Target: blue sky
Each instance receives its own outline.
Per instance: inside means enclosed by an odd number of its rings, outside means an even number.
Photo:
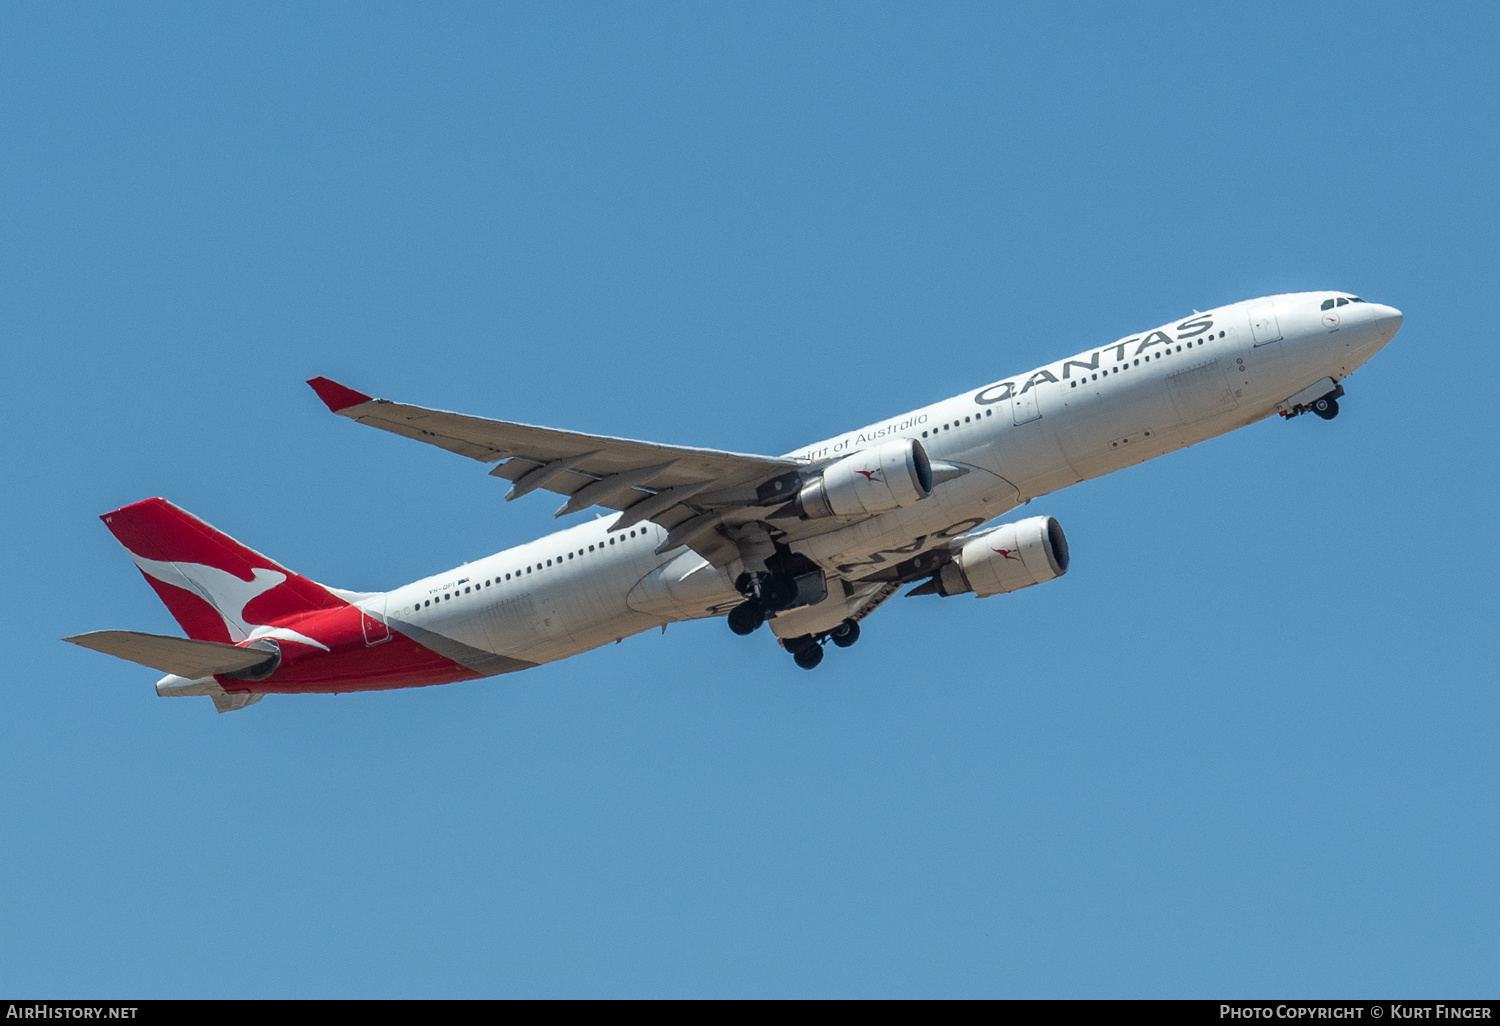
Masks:
[[[1500,985],[1500,759],[1496,750],[1496,407],[1491,397],[1500,145],[1494,5],[1048,5],[7,5],[0,14],[0,314],[7,357],[3,568],[12,628],[0,712],[0,991],[41,995],[494,996],[506,995],[1493,996]],[[177,630],[95,516],[159,494],[313,578],[357,590],[386,588],[552,530],[547,499],[511,503],[475,463],[332,418],[301,381],[322,373],[376,395],[509,419],[686,444],[774,454],[1211,305],[1313,287],[1348,289],[1406,312],[1397,341],[1352,378],[1339,420],[1272,422],[1032,503],[1065,524],[1075,559],[1066,579],[994,600],[895,599],[814,673],[798,671],[765,634],[737,639],[719,622],[690,623],[514,677],[399,693],[271,699],[234,716],[153,695],[154,674],[56,641],[87,629]]]

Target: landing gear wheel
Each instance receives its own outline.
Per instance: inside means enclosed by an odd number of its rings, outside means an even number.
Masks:
[[[1332,420],[1338,415],[1339,407],[1336,399],[1332,397],[1325,397],[1314,401],[1311,408],[1314,413],[1324,420]]]
[[[847,618],[844,622],[830,632],[830,638],[837,647],[844,648],[851,647],[860,637],[860,628],[858,622]]]
[[[810,670],[818,666],[823,658],[823,648],[817,644],[813,644],[798,650],[794,655],[794,661],[801,668]]]
[[[765,620],[765,615],[761,606],[756,602],[752,600],[735,607],[728,615],[728,623],[731,630],[738,635],[749,635],[759,628]]]

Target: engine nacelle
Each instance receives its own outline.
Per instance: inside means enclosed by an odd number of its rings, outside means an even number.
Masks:
[[[944,566],[937,579],[939,593],[948,596],[971,592],[980,598],[1013,591],[1055,579],[1066,573],[1069,565],[1069,552],[1066,538],[1058,522],[1051,517],[1040,516],[1004,525],[966,540],[953,562]]]
[[[802,486],[791,508],[797,515],[809,519],[882,513],[909,505],[930,495],[933,485],[931,465],[923,447],[917,439],[899,439],[856,452],[835,462]]]

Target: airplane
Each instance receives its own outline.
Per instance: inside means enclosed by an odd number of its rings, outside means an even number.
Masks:
[[[989,523],[1038,497],[1270,418],[1336,417],[1346,378],[1392,339],[1404,320],[1401,311],[1342,292],[1302,292],[1239,302],[1193,315],[775,457],[646,442],[495,420],[376,399],[322,376],[307,382],[334,414],[471,458],[510,484],[507,501],[543,490],[564,497],[558,518],[597,507],[614,512],[386,592],[354,592],[319,584],[246,547],[160,497],[108,512],[101,517],[189,637],[110,630],[63,639],[167,673],[155,687],[160,696],[209,696],[220,713],[243,708],[270,694],[380,690],[474,680],[551,663],[677,621],[723,616],[734,634],[752,635],[765,625],[800,668],[818,667],[828,644],[846,648],[858,640],[864,620],[905,585],[911,595],[991,597],[1055,580],[1069,571],[1069,542],[1049,515]]]

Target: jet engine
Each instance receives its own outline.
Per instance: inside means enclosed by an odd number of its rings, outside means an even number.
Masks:
[[[1004,525],[987,532],[965,539],[953,562],[945,565],[934,580],[935,590],[945,597],[973,591],[980,598],[1013,591],[1052,580],[1066,573],[1069,565],[1069,552],[1066,538],[1058,522],[1050,517],[1040,516]]]
[[[930,495],[933,487],[932,468],[922,445],[915,439],[897,439],[854,453],[831,464],[802,486],[795,499],[784,509],[784,513],[808,519],[876,514],[907,506]]]

